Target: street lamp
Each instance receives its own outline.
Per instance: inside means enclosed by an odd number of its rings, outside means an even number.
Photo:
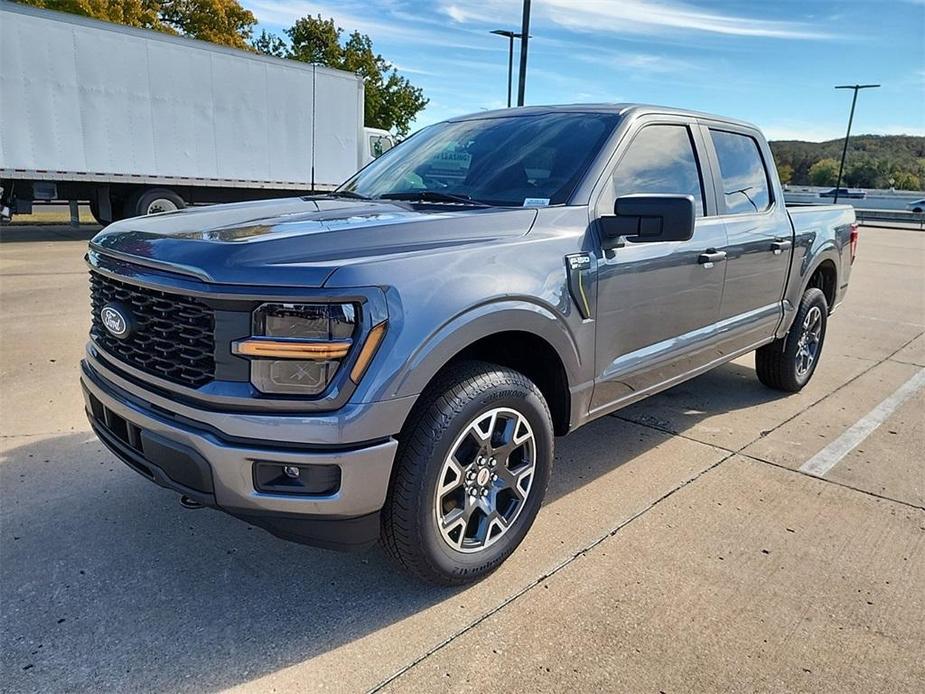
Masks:
[[[521,38],[521,34],[506,30],[494,30],[489,33],[509,38],[509,44],[508,78],[507,85],[507,107],[511,108],[512,86],[513,49],[513,43],[515,38]]]
[[[848,145],[853,119],[858,93],[858,91],[862,89],[878,88],[882,85],[876,84],[866,84],[864,85],[856,84],[854,85],[841,85],[834,87],[837,89],[852,89],[854,92],[850,112],[847,131],[844,144],[835,191],[833,204],[837,204],[842,178]]]

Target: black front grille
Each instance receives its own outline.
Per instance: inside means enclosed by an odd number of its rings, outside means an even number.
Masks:
[[[203,303],[190,297],[133,285],[91,272],[92,337],[98,346],[110,354],[143,371],[185,386],[198,387],[213,380],[215,367],[214,358],[214,318],[212,310]],[[108,304],[113,304],[131,314],[132,327],[128,336],[121,339],[114,336],[104,327],[100,316],[102,308]]]

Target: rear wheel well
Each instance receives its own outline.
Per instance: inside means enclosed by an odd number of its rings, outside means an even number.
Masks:
[[[566,372],[557,351],[542,338],[532,333],[520,331],[506,331],[484,337],[465,348],[451,359],[447,365],[466,360],[479,360],[515,370],[527,377],[539,388],[547,402],[553,419],[554,433],[560,436],[568,433],[570,420],[570,394]]]
[[[832,261],[827,259],[823,261],[813,273],[806,288],[814,287],[819,288],[824,294],[830,311],[833,308],[836,296],[837,278],[837,271],[835,265]]]

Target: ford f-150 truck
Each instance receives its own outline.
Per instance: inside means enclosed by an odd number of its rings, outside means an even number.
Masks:
[[[787,210],[770,151],[760,131],[747,123],[681,110],[635,105],[523,107],[462,117],[425,128],[372,163],[329,195],[188,209],[113,223],[90,241],[89,256],[93,327],[81,371],[87,412],[96,435],[124,462],[154,482],[180,493],[184,507],[215,507],[284,538],[335,548],[363,548],[381,539],[387,553],[417,577],[447,585],[476,580],[499,566],[521,542],[535,519],[550,477],[555,437],[754,350],[758,378],[769,387],[794,393],[807,385],[820,361],[828,316],[844,297],[859,237],[850,205]]]

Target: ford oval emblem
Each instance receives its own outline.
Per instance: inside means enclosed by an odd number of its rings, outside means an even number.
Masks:
[[[110,334],[117,338],[122,339],[128,337],[131,329],[130,317],[123,308],[113,304],[107,304],[100,310],[100,318],[103,325]]]

